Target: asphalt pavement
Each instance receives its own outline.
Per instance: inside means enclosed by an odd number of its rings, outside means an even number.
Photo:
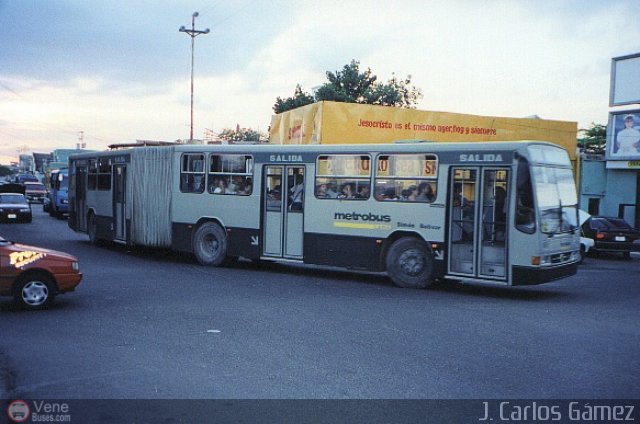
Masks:
[[[398,289],[384,275],[352,273],[344,270],[284,265],[258,267],[244,261],[230,268],[204,268],[188,255],[114,245],[96,247],[89,244],[86,235],[73,233],[64,222],[37,212],[32,224],[0,225],[1,236],[76,254],[85,277],[76,292],[60,296],[49,311],[30,313],[13,310],[8,299],[0,299],[0,361],[4,362],[3,388],[5,395],[32,398],[98,399],[338,399],[598,398],[640,397],[638,309],[637,258],[627,262],[617,257],[587,258],[575,277],[536,287],[508,288],[452,284],[425,291]]]

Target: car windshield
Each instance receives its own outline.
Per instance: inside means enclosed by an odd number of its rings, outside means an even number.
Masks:
[[[24,196],[20,194],[0,194],[0,203],[7,204],[22,204],[26,203]]]
[[[547,166],[534,166],[532,167],[538,205],[540,212],[540,218],[541,230],[546,233],[556,233],[572,231],[578,227],[577,214],[577,197],[572,170],[569,168],[562,168]]]
[[[592,228],[598,230],[628,230],[632,228],[627,222],[622,219],[618,218],[592,218],[591,223]]]

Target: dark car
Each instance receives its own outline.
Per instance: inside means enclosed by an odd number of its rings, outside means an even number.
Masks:
[[[625,258],[630,258],[630,253],[640,251],[640,230],[632,228],[624,219],[614,217],[592,216],[582,224],[582,231],[584,236],[593,239],[595,243],[594,252],[617,252],[622,253]]]
[[[5,222],[32,222],[32,210],[30,205],[24,195],[19,193],[2,193],[0,196],[0,221]]]

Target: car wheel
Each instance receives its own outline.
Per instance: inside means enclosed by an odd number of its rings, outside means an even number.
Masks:
[[[434,281],[434,261],[432,253],[422,241],[414,238],[401,238],[393,243],[389,249],[386,256],[386,262],[387,272],[394,284],[400,287],[422,289],[431,286]]]
[[[581,265],[584,261],[586,254],[585,246],[583,245],[581,245],[580,250],[580,258],[579,262]]]
[[[623,252],[623,259],[627,260],[631,260],[631,253],[629,252]]]
[[[200,264],[210,266],[219,266],[224,264],[226,259],[227,245],[227,237],[225,232],[218,224],[211,222],[206,222],[199,227],[194,234],[193,239],[193,251],[196,258]]]
[[[47,308],[53,301],[55,294],[55,285],[50,277],[43,275],[32,275],[34,274],[19,278],[14,287],[14,300],[21,308],[28,310],[39,310]]]

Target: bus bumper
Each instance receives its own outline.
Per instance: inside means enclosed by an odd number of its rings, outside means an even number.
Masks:
[[[534,267],[524,266],[513,266],[512,271],[513,278],[512,281],[512,286],[531,285],[536,285],[549,282],[576,274],[578,269],[578,262],[569,263],[555,266]]]

